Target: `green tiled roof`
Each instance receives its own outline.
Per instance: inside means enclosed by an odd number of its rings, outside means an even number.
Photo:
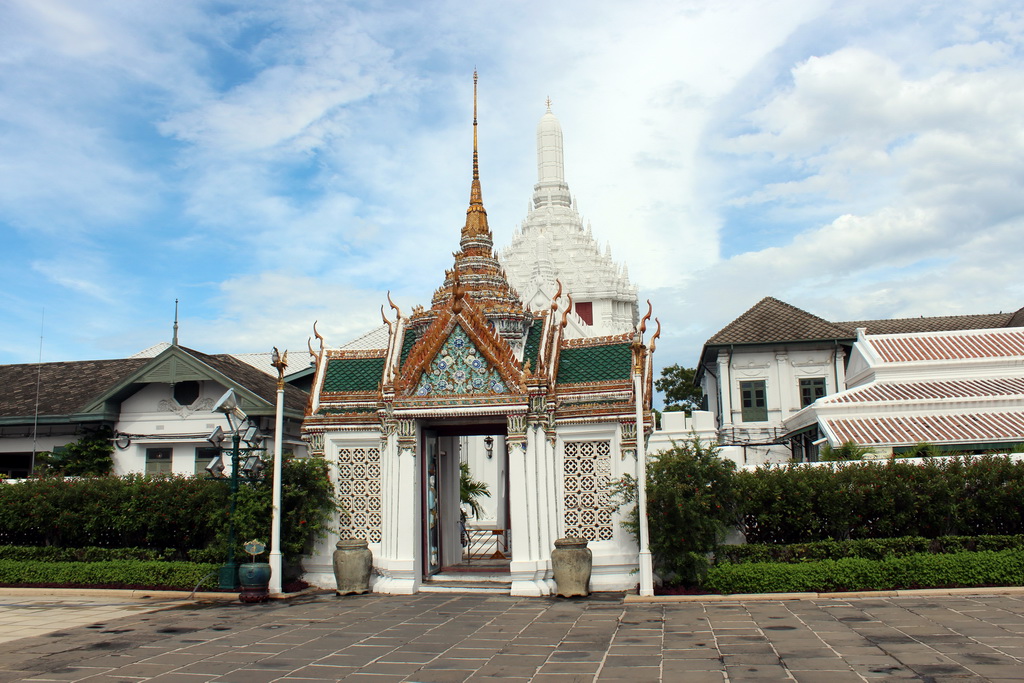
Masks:
[[[567,384],[587,382],[616,381],[630,380],[632,354],[630,344],[611,344],[601,346],[565,348],[561,349],[557,380],[558,384]]]
[[[385,358],[336,358],[330,360],[327,367],[323,384],[323,392],[348,392],[375,391],[382,380]]]
[[[524,363],[529,360],[532,371],[536,371],[538,363],[537,359],[539,351],[541,338],[543,330],[543,318],[535,318],[533,324],[529,329],[527,338],[525,343],[523,359]]]
[[[418,338],[417,334],[410,330],[405,330],[404,332],[401,352],[399,364],[400,368],[404,367],[405,362],[412,348],[415,344]]]

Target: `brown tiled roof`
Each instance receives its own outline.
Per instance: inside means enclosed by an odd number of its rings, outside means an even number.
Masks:
[[[853,332],[859,328],[865,328],[867,334],[898,334],[1000,328],[1005,327],[1024,326],[1024,315],[1015,316],[1021,319],[1014,323],[1015,314],[1011,313],[925,317],[878,320],[850,321],[835,323]]]
[[[36,389],[39,385],[38,416],[65,416],[83,412],[88,405],[152,361],[152,357],[122,359],[9,365],[0,365],[0,418],[29,417],[36,415]],[[276,379],[248,364],[226,354],[210,355],[182,347],[185,352],[276,406]],[[285,410],[304,414],[308,396],[306,392],[285,384]]]
[[[29,417],[36,414],[36,401],[37,383],[39,388],[38,415],[43,416],[55,416],[70,415],[82,412],[87,404],[101,393],[121,382],[124,378],[150,361],[144,358],[102,360],[10,365],[0,365],[0,417]]]
[[[842,339],[852,341],[855,337],[850,328],[842,327],[772,297],[766,297],[713,336],[707,341],[707,346],[716,346],[736,344],[751,344],[781,342]]]
[[[276,405],[277,382],[275,378],[232,356],[227,354],[208,355],[185,347],[180,347],[188,354],[207,364],[267,401],[272,405]],[[286,384],[285,389],[285,410],[304,413],[306,407],[308,396],[305,392]]]

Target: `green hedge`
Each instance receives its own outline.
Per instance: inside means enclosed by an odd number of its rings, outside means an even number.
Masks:
[[[225,561],[227,553],[230,488],[227,481],[191,476],[158,476],[129,475],[74,478],[44,477],[0,485],[0,545],[70,548],[142,548],[154,554],[103,555],[97,551],[77,559],[146,559],[206,561]],[[338,510],[326,462],[323,458],[292,458],[284,462],[282,500],[282,550],[286,558],[297,558],[336,523]],[[270,476],[240,486],[234,518],[236,559],[245,560],[242,543],[255,538],[267,543],[270,537],[272,484]],[[266,472],[272,472],[272,459],[267,459]]]
[[[0,546],[0,560],[56,562],[93,562],[127,560],[152,561],[178,561],[179,553],[176,549],[170,548],[162,550],[142,548],[115,548],[95,547],[73,548],[53,546]],[[223,561],[224,557],[214,549],[194,549],[187,552],[187,561],[195,563],[215,563]]]
[[[7,544],[73,547],[137,547],[163,549],[174,548],[183,558],[189,549],[206,547],[213,542],[221,525],[229,493],[228,487],[222,482],[196,477],[177,476],[152,478],[139,475],[128,475],[123,477],[97,477],[74,479],[48,477],[0,485],[0,542]]]
[[[844,558],[858,558],[876,560],[922,553],[941,554],[985,550],[998,551],[1024,548],[1024,535],[972,536],[949,536],[932,539],[921,537],[908,537],[885,539],[868,539],[837,541],[821,541],[798,544],[770,545],[761,544],[731,545],[722,546],[715,551],[715,562],[721,564],[725,563],[770,562],[795,563],[822,560],[836,560]]]
[[[217,575],[220,565],[199,563],[146,561],[50,562],[0,559],[0,585],[85,585],[115,588],[138,588],[176,590],[192,590],[202,581],[201,588],[215,588],[217,584]]]
[[[917,464],[895,461],[850,463],[835,467],[817,466],[765,467],[735,475],[739,504],[735,516],[750,543],[789,544],[835,539],[919,537],[934,538],[943,536],[1014,535],[1024,533],[1024,465],[1005,456],[953,457]]]
[[[725,593],[826,592],[840,591],[993,586],[1024,586],[1024,550],[965,552],[945,555],[921,554],[877,560],[851,558],[791,564],[767,563],[722,564],[710,569],[703,584],[704,588],[713,592]]]

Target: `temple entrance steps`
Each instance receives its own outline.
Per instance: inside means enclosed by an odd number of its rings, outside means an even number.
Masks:
[[[512,582],[508,574],[498,575],[446,573],[442,572],[425,579],[418,589],[422,592],[451,593],[482,593],[500,595],[510,595]]]
[[[428,592],[476,593],[511,594],[511,580],[508,560],[487,559],[466,561],[456,565],[442,567],[441,571],[424,579],[419,591]]]

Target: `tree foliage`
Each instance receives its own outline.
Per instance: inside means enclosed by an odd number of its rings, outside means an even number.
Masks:
[[[651,551],[655,565],[663,579],[681,582],[690,585],[699,583],[708,566],[706,555],[720,545],[736,515],[735,464],[719,457],[717,447],[695,438],[661,453],[650,461],[647,468],[647,504]],[[637,496],[635,480],[627,475],[617,486],[614,491],[621,504],[635,503]],[[639,528],[635,504],[623,524],[638,537]]]
[[[863,460],[865,456],[869,455],[873,452],[870,447],[862,446],[852,441],[848,441],[834,448],[828,443],[824,444],[820,452],[820,461],[852,461]]]
[[[100,476],[109,474],[113,467],[112,455],[114,448],[112,440],[113,434],[109,427],[102,427],[96,431],[86,434],[76,441],[55,452],[43,452],[36,455],[35,472],[40,475],[71,476]]]
[[[684,411],[688,413],[702,408],[703,394],[701,388],[694,385],[695,369],[682,367],[675,363],[662,369],[661,377],[655,381],[655,388],[665,394],[665,411]]]
[[[483,511],[478,499],[485,497],[490,497],[490,493],[488,485],[484,482],[473,479],[469,465],[465,462],[460,462],[460,501],[463,506],[469,510],[469,514],[478,519],[482,517]],[[463,512],[463,522],[467,513]]]

